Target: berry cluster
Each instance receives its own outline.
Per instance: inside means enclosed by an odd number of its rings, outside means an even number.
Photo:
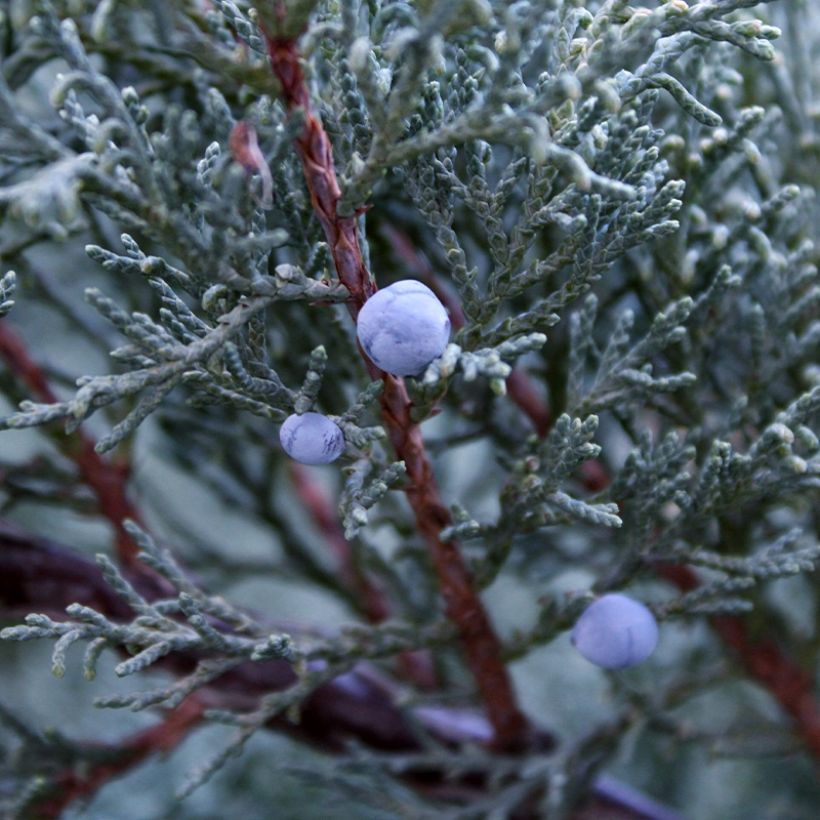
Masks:
[[[357,325],[357,336],[367,356],[382,370],[396,376],[418,375],[436,358],[442,354],[449,340],[450,323],[446,310],[432,291],[422,283],[414,280],[401,280],[386,288],[375,293],[365,304],[359,314]],[[332,420],[320,413],[290,414],[280,429],[280,439],[283,449],[294,460],[311,465],[331,463],[343,453],[345,444],[343,432]]]
[[[368,358],[382,370],[396,376],[416,376],[445,351],[449,338],[450,323],[446,310],[432,291],[418,280],[401,280],[377,292],[365,303],[358,316],[357,337]],[[583,657],[602,668],[619,669],[634,666],[646,660],[653,652],[658,639],[658,625],[652,613],[641,603],[625,595],[615,593],[605,595],[590,605],[576,622],[571,638],[573,644]],[[320,413],[291,414],[281,426],[280,439],[283,449],[294,460],[311,465],[327,464],[336,460],[345,450],[344,433],[334,421]]]

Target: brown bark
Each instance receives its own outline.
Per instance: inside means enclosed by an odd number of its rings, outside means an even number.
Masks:
[[[382,415],[397,457],[405,462],[408,480],[406,494],[415,515],[417,527],[427,543],[438,578],[447,616],[457,625],[466,658],[495,731],[494,744],[499,749],[521,748],[529,742],[530,729],[527,720],[518,706],[510,677],[501,657],[501,646],[456,543],[441,541],[438,533],[450,523],[449,512],[441,501],[420,428],[411,418],[411,403],[403,380],[379,370],[365,358],[371,377],[383,379],[384,387],[381,397]],[[339,279],[350,291],[349,310],[354,321],[365,301],[376,291],[376,285],[365,265],[360,248],[356,216],[338,215],[337,208],[341,194],[335,170],[330,139],[312,108],[310,97],[301,66],[297,43],[293,40],[268,37],[267,42],[272,70],[280,83],[283,101],[289,111],[302,109],[304,127],[296,142],[313,208],[327,239]]]

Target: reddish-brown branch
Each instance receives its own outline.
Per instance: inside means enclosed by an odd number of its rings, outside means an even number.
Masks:
[[[516,749],[526,742],[529,729],[526,719],[518,707],[509,674],[501,658],[501,647],[456,543],[441,540],[439,534],[450,522],[449,512],[440,499],[431,464],[426,453],[420,429],[410,417],[411,404],[402,381],[385,374],[385,389],[382,394],[382,412],[396,453],[405,463],[409,480],[406,495],[414,511],[417,527],[430,548],[432,559],[439,581],[447,615],[457,626],[467,659],[486,707],[488,716],[496,732],[495,743],[499,748]]]
[[[753,637],[747,624],[740,616],[722,615],[710,618],[711,625],[726,646],[730,647],[748,674],[771,693],[794,722],[796,731],[814,756],[820,758],[820,706],[815,695],[812,675],[795,663],[771,637]],[[687,566],[662,564],[656,566],[657,573],[684,593],[697,589],[701,582],[694,570]]]
[[[325,233],[340,281],[346,286],[351,295],[348,305],[355,320],[362,305],[377,288],[364,263],[360,248],[356,215],[342,216],[336,212],[341,195],[335,170],[331,142],[321,122],[313,112],[308,88],[302,71],[297,43],[293,40],[268,38],[267,42],[272,70],[280,83],[283,101],[289,111],[302,110],[305,121],[303,131],[296,139],[296,147],[302,163],[303,170],[313,209]]]
[[[139,548],[122,523],[128,518],[140,522],[141,516],[128,497],[126,488],[129,469],[127,462],[107,462],[94,449],[95,443],[91,437],[81,431],[74,436],[64,438],[59,441],[62,451],[76,464],[83,481],[95,494],[100,512],[114,528],[116,546],[119,559],[125,567],[134,568]],[[0,355],[5,361],[10,370],[28,390],[33,397],[42,402],[55,403],[59,401],[42,369],[31,357],[23,341],[12,329],[7,320],[0,323]]]
[[[111,780],[125,773],[155,754],[167,754],[182,742],[191,730],[201,723],[206,705],[194,694],[157,724],[139,732],[117,745],[86,744],[87,751],[94,753],[94,757],[104,755],[105,759],[95,763],[81,762],[57,774],[48,793],[27,807],[28,815],[39,820],[50,820],[61,817],[64,811],[75,801],[89,798]]]
[[[497,747],[512,749],[526,744],[529,733],[528,722],[518,707],[511,680],[501,657],[501,647],[457,545],[440,539],[439,532],[450,523],[449,512],[441,501],[419,426],[411,418],[411,403],[403,380],[380,371],[365,358],[371,377],[382,379],[384,385],[381,400],[383,418],[397,456],[405,462],[408,479],[407,497],[414,511],[418,529],[428,544],[439,581],[447,615],[456,623],[467,660],[495,731],[494,743]],[[301,67],[298,46],[294,40],[268,37],[267,42],[272,70],[280,83],[283,101],[290,112],[301,109],[305,125],[296,142],[313,208],[322,226],[329,245],[339,279],[350,292],[349,309],[354,321],[363,304],[377,289],[361,255],[356,217],[339,215],[337,208],[341,194],[334,166],[331,142],[320,121],[313,112],[309,92]]]
[[[773,695],[794,721],[797,732],[813,755],[820,758],[820,710],[815,693],[813,676],[799,666],[770,638],[753,638],[745,622],[736,616],[717,616],[712,619],[712,626],[726,645],[732,648],[749,674]]]

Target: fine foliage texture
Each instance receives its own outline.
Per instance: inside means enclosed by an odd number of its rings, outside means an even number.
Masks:
[[[820,748],[818,518],[820,504],[820,285],[817,281],[820,160],[820,8],[811,0],[519,0],[3,0],[0,12],[0,814],[10,818],[140,818],[275,817],[638,818],[817,817]],[[642,644],[601,645],[594,601],[619,603],[638,618]]]

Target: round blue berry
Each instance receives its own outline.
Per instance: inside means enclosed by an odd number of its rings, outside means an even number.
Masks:
[[[377,292],[367,300],[359,313],[357,323],[357,337],[366,354],[380,369],[397,376],[412,376],[420,374],[430,363],[444,352],[449,340],[450,322],[444,307],[432,291],[421,282],[414,280],[401,280]]]
[[[582,614],[573,628],[571,638],[573,644],[580,654],[595,665],[608,669],[617,669],[631,667],[644,661],[653,653],[658,640],[658,627],[655,617],[645,605],[623,594],[611,593],[604,596],[591,604]]]
[[[309,465],[326,464],[335,461],[344,451],[345,443],[343,432],[330,418],[318,413],[308,412],[300,415],[296,414],[290,415],[281,426],[279,435],[281,444],[286,453],[296,461]]]

